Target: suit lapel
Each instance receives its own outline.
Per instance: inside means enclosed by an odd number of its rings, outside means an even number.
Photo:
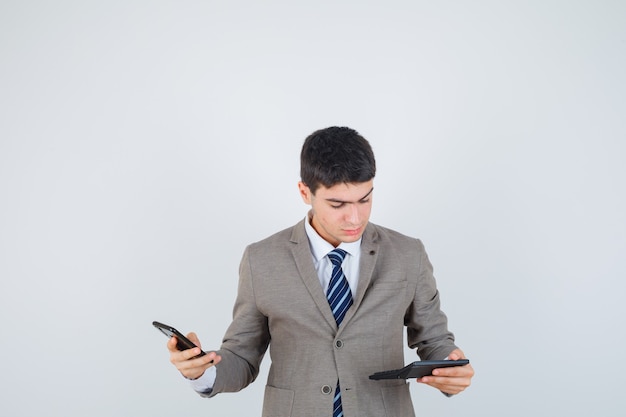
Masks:
[[[336,323],[318,276],[313,264],[312,255],[309,242],[306,234],[303,220],[294,227],[292,233],[290,241],[293,243],[292,248],[293,257],[295,261],[300,276],[323,317],[334,330],[338,329]]]

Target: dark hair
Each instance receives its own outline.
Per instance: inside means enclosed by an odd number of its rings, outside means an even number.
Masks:
[[[374,178],[376,169],[374,155],[369,142],[354,130],[347,127],[328,127],[314,132],[306,138],[301,151],[301,180],[314,194],[320,185],[329,188],[340,183],[356,183],[365,182]]]

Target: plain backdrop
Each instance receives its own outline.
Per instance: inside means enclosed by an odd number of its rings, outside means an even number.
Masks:
[[[2,416],[259,416],[268,366],[267,357],[258,380],[244,391],[207,400],[196,395],[169,362],[165,338],[150,325],[155,319],[198,334],[206,349],[217,348],[230,321],[239,261],[245,246],[300,221],[308,210],[297,194],[300,146],[306,136],[317,129],[333,125],[352,126],[372,143],[378,162],[372,221],[422,239],[433,262],[449,324],[477,372],[471,389],[449,400],[429,387],[412,384],[416,413],[422,416],[623,416],[625,408],[624,375],[626,244],[626,3],[622,1],[290,1],[12,1],[0,0],[0,390]],[[407,349],[406,363],[416,359]]]

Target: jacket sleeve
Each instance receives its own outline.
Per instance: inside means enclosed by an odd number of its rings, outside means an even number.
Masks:
[[[415,239],[417,253],[412,253],[418,263],[413,274],[416,281],[415,291],[413,295],[413,299],[405,315],[405,324],[407,328],[407,340],[409,347],[417,349],[417,353],[422,360],[439,359],[444,359],[457,347],[454,343],[454,334],[448,330],[446,316],[440,307],[440,296],[433,273],[433,268],[421,241]]]
[[[253,272],[250,263],[250,249],[246,247],[240,266],[238,292],[233,311],[233,320],[226,332],[221,348],[216,352],[223,358],[216,367],[217,375],[213,388],[210,392],[200,393],[201,396],[212,397],[221,392],[235,392],[244,388],[254,381],[258,375],[260,364],[269,345],[270,337],[267,318],[257,308],[255,300],[255,291],[252,276]]]

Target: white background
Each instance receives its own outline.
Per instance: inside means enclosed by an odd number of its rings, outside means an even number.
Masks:
[[[3,416],[260,416],[267,361],[257,382],[240,393],[221,395],[210,401],[196,396],[168,361],[164,338],[150,324],[156,319],[199,334],[205,348],[217,348],[229,322],[236,289],[238,263],[245,245],[298,222],[308,209],[297,196],[300,145],[311,131],[332,125],[352,126],[370,140],[379,162],[372,221],[423,239],[433,263],[450,325],[477,371],[472,388],[449,400],[431,388],[412,384],[416,410],[421,416],[622,416],[625,408],[623,355],[625,320],[623,279],[626,275],[626,3],[619,1],[314,1],[0,1],[0,377]]]

